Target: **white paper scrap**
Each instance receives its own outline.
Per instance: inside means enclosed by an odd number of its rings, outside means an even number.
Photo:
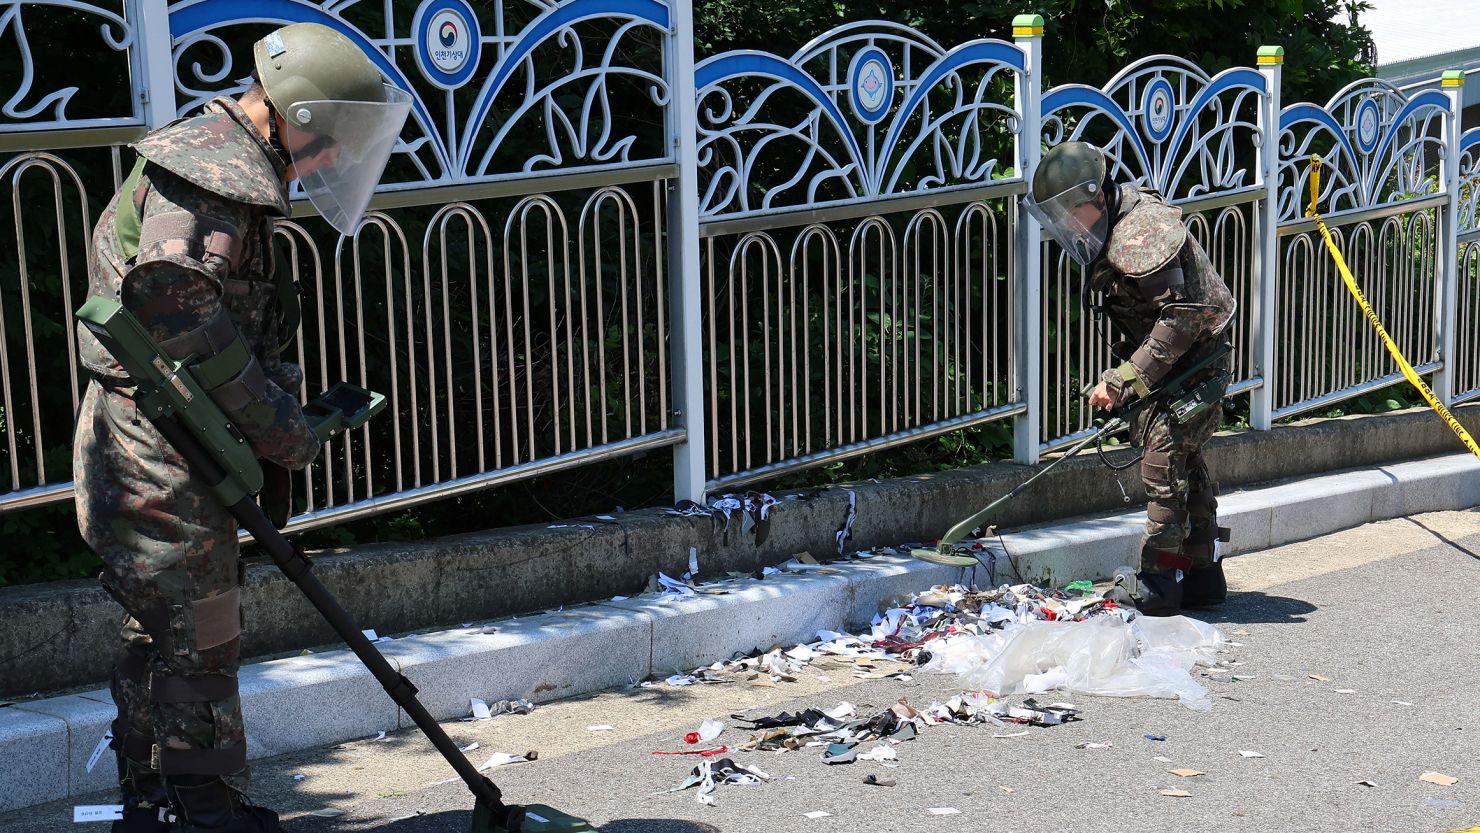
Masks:
[[[111,730],[105,732],[86,763],[86,771],[91,773],[98,762],[111,742],[113,738]]]
[[[336,808],[325,808],[312,812],[311,815],[329,818],[334,818],[346,815],[347,811]]]
[[[602,724],[603,725],[589,725],[586,727],[588,731],[597,732],[605,732],[614,730],[614,726]]]
[[[1016,733],[994,733],[993,738],[1003,739],[1027,736],[1030,732],[1026,730]]]
[[[725,725],[722,721],[711,719],[706,719],[701,725],[699,729],[699,734],[701,742],[708,742],[714,740],[724,731]]]
[[[1410,702],[1399,700],[1392,700],[1391,702],[1398,705],[1408,707],[1415,705]]]
[[[495,752],[490,757],[478,770],[481,771],[513,763],[528,761],[524,756],[501,752]]]
[[[491,719],[492,715],[491,711],[488,705],[484,700],[476,698],[471,698],[471,712],[474,719],[479,720],[486,720]]]
[[[379,640],[379,637],[374,629],[362,629],[362,635],[371,642],[375,642]]]
[[[378,732],[377,736],[372,740],[379,742],[383,742],[388,740],[386,732],[382,730]]]
[[[696,547],[690,547],[689,552],[689,558],[688,562],[689,568],[688,572],[693,576],[697,576],[699,572],[698,556]]]
[[[889,746],[880,744],[863,753],[857,755],[857,760],[877,762],[884,762],[897,760],[897,753],[895,749]]]
[[[301,773],[297,773],[292,776],[293,781],[302,781],[306,776]]]
[[[1257,751],[1245,750],[1239,750],[1239,754],[1244,758],[1264,758],[1265,756]]]
[[[960,814],[961,811],[953,807],[935,807],[931,808],[927,808],[927,814],[940,816]]]
[[[823,811],[812,811],[802,814],[809,819],[819,819],[829,817],[833,814]]]
[[[460,751],[465,753],[476,750],[480,748],[480,744],[477,742],[473,742],[468,745],[460,748]]]
[[[123,816],[123,805],[80,805],[74,807],[74,823],[79,823],[122,820]]]
[[[835,720],[841,720],[856,714],[856,707],[849,702],[843,701],[837,706],[823,712],[829,717]]]

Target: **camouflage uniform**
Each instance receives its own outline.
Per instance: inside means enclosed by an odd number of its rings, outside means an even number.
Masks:
[[[1118,215],[1103,257],[1096,263],[1091,285],[1106,295],[1103,310],[1121,337],[1112,350],[1123,364],[1104,373],[1103,380],[1124,401],[1158,386],[1184,358],[1195,362],[1218,344],[1237,306],[1227,286],[1197,241],[1186,232],[1180,210],[1152,191],[1122,185]],[[1221,422],[1222,408],[1220,403],[1187,423],[1177,424],[1163,407],[1144,410],[1133,425],[1132,442],[1145,450],[1141,468],[1148,501],[1141,570],[1153,572],[1171,567],[1201,569],[1214,563],[1214,541],[1228,539],[1216,524],[1217,484],[1210,481],[1201,448]],[[1208,376],[1228,367],[1226,355],[1207,369]]]
[[[237,687],[241,624],[237,525],[205,484],[191,478],[183,459],[136,410],[130,379],[85,328],[79,328],[83,361],[93,377],[82,407],[74,447],[76,502],[82,536],[104,561],[103,586],[128,612],[121,633],[124,648],[111,684],[118,711],[114,734],[124,797],[159,803],[165,798],[161,775],[218,776],[240,791],[247,783],[245,739]],[[145,162],[137,188],[119,195],[103,213],[94,232],[89,267],[91,295],[122,300],[171,356],[208,358],[236,350],[238,373],[209,386],[211,396],[244,433],[259,456],[288,468],[302,468],[320,449],[296,399],[303,374],[277,356],[290,333],[281,317],[270,246],[273,219],[288,212],[283,164],[235,101],[218,97],[201,114],[156,131],[134,146]],[[128,200],[138,221],[138,253],[130,259],[120,238],[119,208]]]

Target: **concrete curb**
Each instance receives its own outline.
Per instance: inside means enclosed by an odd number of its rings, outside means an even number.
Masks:
[[[411,636],[383,644],[384,653],[418,685],[429,712],[442,721],[467,714],[469,698],[551,701],[693,668],[754,649],[812,640],[817,630],[864,626],[883,605],[931,584],[971,580],[970,570],[937,566],[901,556],[877,558],[804,574],[730,582],[724,595],[642,597],[499,621],[495,634],[463,629]],[[1397,516],[1480,506],[1480,461],[1469,455],[1454,455],[1323,476],[1226,495],[1220,499],[1220,519],[1235,530],[1229,555],[1263,549]],[[261,758],[345,741],[411,725],[349,651],[341,650],[247,665],[240,676],[251,758]],[[90,774],[84,765],[115,714],[107,690],[99,690],[0,708],[0,757],[11,765],[0,769],[0,812],[108,788],[116,778],[111,754],[104,755]],[[1135,552],[1143,516],[1139,507],[1133,511],[1021,531],[1003,536],[1012,559],[998,566],[998,582],[1020,577],[1055,583],[1108,576]]]

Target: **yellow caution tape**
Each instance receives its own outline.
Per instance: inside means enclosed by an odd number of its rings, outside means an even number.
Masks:
[[[1317,207],[1322,159],[1317,155],[1313,155],[1310,164],[1310,202],[1305,215],[1314,219],[1335,262],[1345,285],[1356,300],[1406,378],[1420,393],[1433,410],[1438,414],[1477,458],[1480,458],[1480,446],[1419,376],[1385,329],[1356,282],[1329,230],[1317,211]]]

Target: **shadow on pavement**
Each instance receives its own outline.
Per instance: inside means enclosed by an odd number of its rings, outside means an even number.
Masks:
[[[286,824],[284,829],[293,833],[349,833],[354,830],[378,833],[469,833],[473,814],[465,809],[427,813],[380,823],[355,822],[337,818],[300,817]],[[721,833],[720,828],[709,824],[677,819],[642,818],[614,819],[598,828],[603,833]]]
[[[1199,610],[1183,610],[1185,615],[1212,623],[1221,624],[1276,624],[1305,622],[1305,616],[1317,609],[1315,605],[1305,600],[1281,596],[1274,596],[1256,591],[1230,591],[1228,599],[1221,607]]]
[[[616,819],[598,829],[604,833],[720,833],[721,829],[711,824],[673,819]]]
[[[1453,549],[1464,554],[1469,556],[1474,559],[1480,560],[1480,556],[1472,550],[1449,538],[1425,524],[1415,518],[1410,517],[1405,519],[1409,522],[1423,529]]]

